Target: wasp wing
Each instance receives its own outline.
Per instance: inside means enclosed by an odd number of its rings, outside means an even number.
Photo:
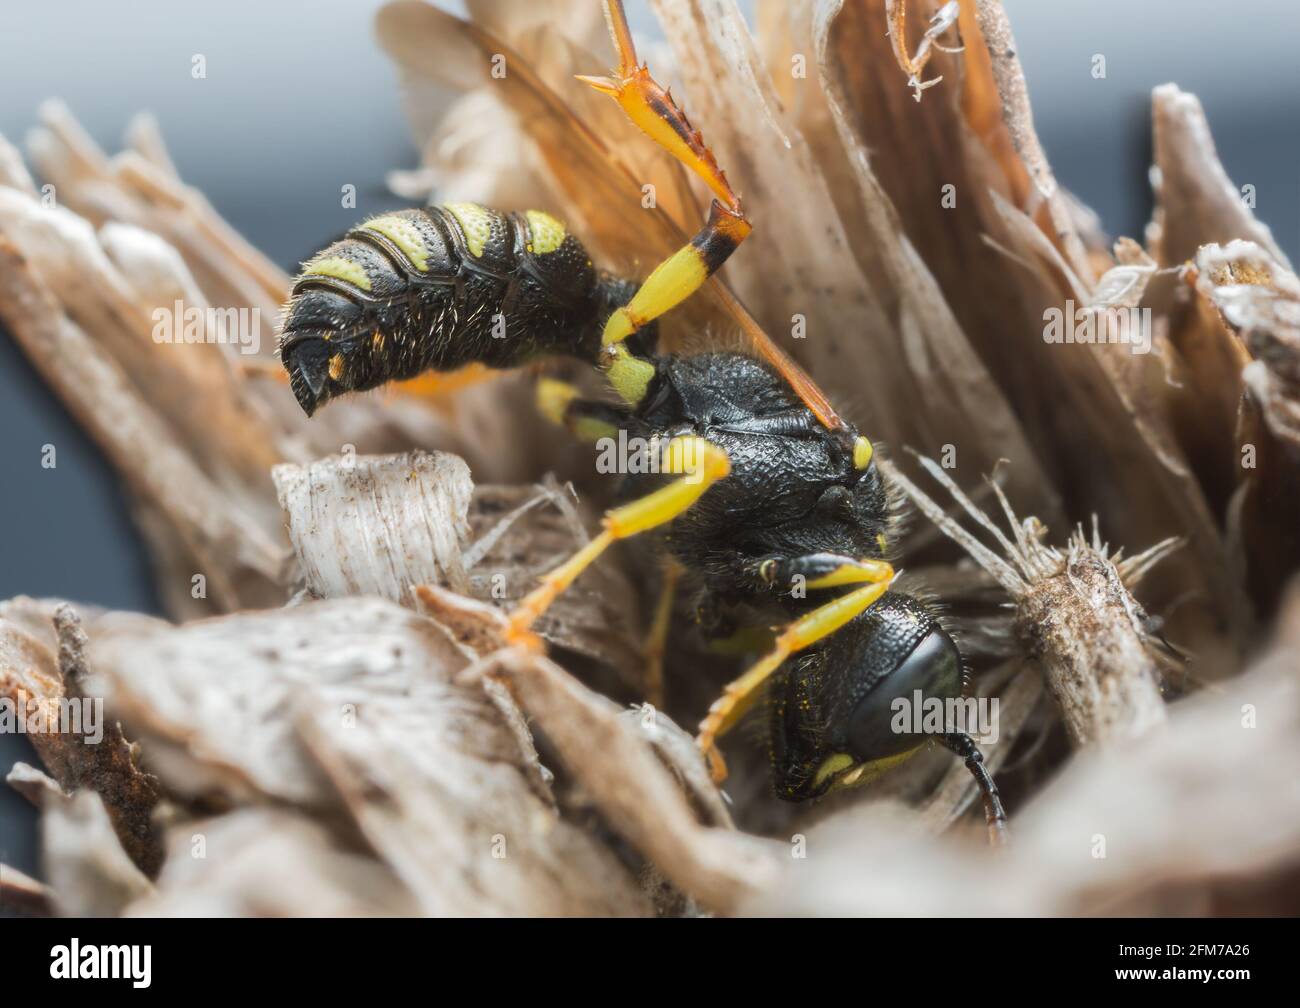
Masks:
[[[601,61],[551,28],[535,28],[517,37],[518,49],[480,26],[414,0],[398,0],[383,7],[376,18],[379,41],[403,71],[413,124],[432,123],[427,106],[440,99],[440,86],[466,90],[491,89],[501,107],[512,112],[514,123],[503,117],[500,125],[527,139],[530,154],[543,167],[553,205],[558,203],[584,244],[607,266],[625,267],[631,275],[643,274],[685,244],[705,212],[679,163],[645,138],[615,107],[572,79],[573,71],[599,68]],[[713,276],[703,289],[663,320],[660,330],[664,347],[669,350],[738,333],[745,347],[780,373],[804,403],[828,428],[842,425],[840,419],[813,380],[763,330],[719,278]],[[473,198],[491,202],[493,193],[481,192]],[[516,163],[515,172],[525,173],[528,167]]]

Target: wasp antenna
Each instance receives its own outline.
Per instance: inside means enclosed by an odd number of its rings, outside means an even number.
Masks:
[[[954,732],[939,736],[944,745],[962,759],[981,790],[991,846],[1004,846],[1008,841],[1007,821],[998,790],[984,762],[982,753],[968,733]]]

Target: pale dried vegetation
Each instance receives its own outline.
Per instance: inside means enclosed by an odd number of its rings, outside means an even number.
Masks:
[[[1285,256],[1222,170],[1197,99],[1168,84],[1153,93],[1156,212],[1143,240],[1105,244],[1095,217],[1058,185],[1036,137],[1013,39],[997,1],[759,0],[752,35],[730,0],[653,0],[668,45],[641,52],[676,90],[743,195],[756,232],[722,272],[727,285],[871,437],[893,447],[891,472],[917,505],[903,566],[949,606],[982,693],[1001,697],[1001,739],[987,751],[1011,811],[1012,844],[989,850],[969,775],[937,751],[832,802],[790,808],[770,798],[762,746],[732,739],[727,800],[710,783],[687,732],[735,668],[702,652],[683,619],[666,658],[667,711],[640,710],[640,647],[658,578],[644,549],[619,550],[582,579],[543,623],[550,659],[500,649],[501,609],[585,538],[609,493],[588,452],[534,419],[527,374],[472,386],[435,405],[397,393],[352,397],[306,421],[276,371],[271,338],[254,359],[217,342],[168,347],[151,339],[158,305],[253,307],[276,319],[288,280],[180,180],[148,118],[131,124],[127,151],[107,157],[61,105],[48,105],[26,153],[58,201],[48,206],[15,149],[0,146],[0,319],[119,472],[149,547],[169,620],[26,597],[0,604],[0,692],[103,697],[119,728],[94,747],[71,735],[33,736],[44,770],[18,765],[9,782],[41,808],[45,882],[0,867],[0,897],[32,912],[119,914],[1263,913],[1300,910],[1300,593],[1286,585],[1300,563],[1300,286]],[[401,70],[423,166],[392,177],[400,192],[556,211],[606,265],[644,271],[696,229],[704,192],[572,74],[600,72],[612,59],[597,6],[589,0],[468,1],[469,21],[402,0],[380,11],[377,38]],[[1046,343],[1043,310],[1070,302],[1100,315],[1109,306],[1151,308],[1153,350]],[[717,284],[675,326],[730,340]],[[792,314],[804,316],[806,339],[789,340]],[[955,469],[922,463],[956,448]]]

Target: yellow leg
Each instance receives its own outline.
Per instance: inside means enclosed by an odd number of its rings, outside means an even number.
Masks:
[[[830,635],[868,608],[884,594],[893,578],[893,569],[885,565],[879,580],[838,597],[813,610],[790,624],[777,638],[772,651],[724,689],[723,694],[710,708],[699,729],[697,744],[705,755],[714,781],[720,784],[727,776],[726,766],[716,744],[718,738],[736,724],[757,700],[766,681],[791,655]]]
[[[705,225],[695,238],[657,266],[626,306],[616,309],[607,322],[602,335],[602,343],[607,349],[621,343],[649,322],[663,315],[700,288],[712,273],[720,267],[750,232],[751,226],[740,212],[726,209],[715,200]]]
[[[510,617],[507,629],[507,641],[540,649],[540,641],[530,628],[562,592],[613,543],[670,522],[688,509],[715,483],[729,474],[730,464],[725,452],[704,439],[694,436],[683,436],[671,440],[664,449],[660,472],[682,474],[680,478],[644,497],[609,511],[604,518],[602,532],[567,561],[543,577],[538,587],[522,600]]]
[[[610,316],[605,333],[603,366],[615,391],[628,403],[639,403],[653,374],[653,366],[630,355],[621,343],[633,332],[679,303],[715,272],[752,230],[737,196],[707,145],[669,93],[661,87],[639,63],[621,0],[606,0],[605,9],[619,60],[619,68],[606,77],[579,76],[579,80],[614,98],[635,125],[706,183],[715,197],[705,226],[691,243],[666,260],[626,307]],[[760,328],[724,286],[715,290],[746,334],[754,352],[784,377],[807,407],[828,430],[843,430],[847,426],[812,379]]]
[[[542,376],[536,384],[536,401],[539,412],[552,422],[569,430],[578,440],[594,444],[604,438],[617,438],[620,427],[620,415],[606,404],[582,400],[576,387],[566,382]]]
[[[805,586],[810,589],[822,589],[855,584],[876,582],[882,578],[892,576],[892,567],[886,560],[865,559],[849,564],[845,564],[833,571],[822,576],[809,579]]]
[[[649,364],[632,357],[622,344],[628,337],[693,294],[749,234],[752,226],[742,211],[739,199],[703,139],[671,97],[638,61],[621,0],[606,0],[606,11],[619,59],[619,68],[609,77],[579,76],[580,80],[613,97],[633,123],[690,170],[703,179],[715,196],[705,225],[692,241],[656,267],[628,304],[615,310],[607,321],[602,340],[605,351],[601,362],[618,394],[631,404],[640,401],[652,371]]]
[[[646,663],[644,687],[646,699],[657,707],[662,707],[664,702],[663,658],[671,625],[677,585],[683,571],[682,566],[670,558],[664,565],[662,586],[651,625],[643,646],[643,653]]]

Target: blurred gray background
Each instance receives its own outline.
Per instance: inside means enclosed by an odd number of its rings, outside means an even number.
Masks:
[[[413,166],[416,156],[399,107],[395,74],[373,42],[369,21],[381,0],[225,0],[221,3],[136,0],[129,5],[91,0],[48,0],[0,14],[0,134],[20,144],[44,98],[61,96],[102,147],[116,152],[130,115],[144,108],[155,113],[183,178],[204,192],[223,216],[288,270],[362,216],[399,204],[383,188],[387,169]],[[1006,0],[1028,78],[1040,134],[1059,179],[1100,214],[1108,233],[1140,236],[1149,212],[1149,92],[1154,85],[1171,80],[1200,96],[1228,173],[1237,185],[1254,184],[1258,210],[1293,260],[1300,258],[1300,4],[1287,0]],[[121,500],[114,476],[5,334],[0,336],[0,599],[20,594],[59,596],[116,608],[158,612],[142,548]],[[38,875],[34,814],[16,794],[0,784],[0,861]],[[17,759],[33,759],[25,738],[0,735],[0,776]],[[627,0],[637,30],[653,30],[642,1]],[[347,182],[357,186],[357,209],[340,208],[340,187]],[[57,445],[57,469],[41,469],[41,445]],[[191,79],[191,57],[206,56],[207,79]],[[1097,81],[1090,74],[1094,54],[1105,55],[1107,77]]]

